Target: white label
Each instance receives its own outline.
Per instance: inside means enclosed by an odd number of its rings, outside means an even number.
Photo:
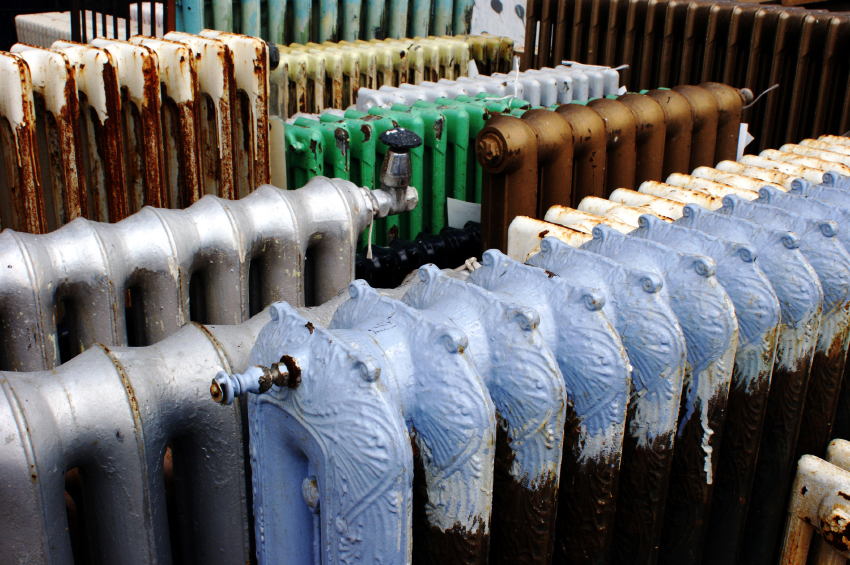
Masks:
[[[473,79],[480,75],[478,70],[476,62],[474,59],[470,59],[468,63],[468,78]]]
[[[622,95],[626,93],[627,91],[626,87],[625,86],[621,86],[618,90],[618,95]]]
[[[736,160],[740,160],[747,145],[752,142],[754,138],[748,131],[748,123],[741,123],[740,125],[738,142],[737,149],[737,155]]]
[[[448,226],[456,228],[463,228],[467,221],[481,222],[481,204],[467,202],[451,198],[447,198]]]

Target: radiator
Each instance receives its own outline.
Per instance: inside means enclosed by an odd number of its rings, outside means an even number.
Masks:
[[[658,89],[642,94],[631,93],[579,103],[564,104],[547,108],[514,108],[509,115],[497,115],[488,120],[476,139],[475,150],[482,169],[482,238],[484,247],[506,248],[508,223],[518,214],[541,218],[552,205],[570,203],[575,206],[586,196],[605,197],[620,187],[633,188],[645,181],[660,181],[673,173],[682,173],[736,157],[741,110],[747,94],[722,84],[707,83],[700,86],[680,86],[670,90]]]
[[[839,134],[850,129],[850,116],[845,102],[850,76],[841,55],[846,50],[850,21],[845,14],[759,4],[714,2],[681,2],[677,0],[578,0],[567,2],[537,0],[528,4],[523,68],[544,67],[568,59],[591,64],[629,65],[623,72],[624,84],[634,90],[715,81],[750,90],[757,95],[776,83],[780,87],[769,92],[761,102],[744,111],[743,119],[755,137],[757,150],[778,146],[805,136],[816,136],[827,133]]]
[[[747,94],[718,83],[653,90],[644,95],[628,93],[617,97],[561,104],[554,100],[549,108],[532,107],[530,102],[512,96],[514,81],[508,76],[422,83],[418,85],[383,86],[379,90],[360,88],[356,108],[341,112],[327,110],[319,115],[294,115],[285,126],[285,149],[288,166],[286,186],[296,189],[314,175],[338,176],[365,186],[374,186],[375,163],[380,161],[383,148],[373,134],[399,125],[417,132],[425,140],[422,147],[413,151],[413,185],[419,187],[423,206],[409,214],[376,223],[372,243],[385,246],[397,237],[412,241],[420,232],[437,233],[447,224],[447,198],[484,205],[483,213],[499,216],[502,204],[481,197],[489,191],[495,169],[517,171],[505,176],[506,187],[500,188],[530,215],[540,216],[551,204],[578,201],[585,195],[604,196],[619,187],[662,178],[736,156],[740,115]],[[586,73],[565,68],[552,73],[565,79],[580,76],[600,90],[616,88],[617,70],[592,69]],[[510,217],[505,213],[499,223],[489,222],[484,247],[503,244],[487,238],[504,238]],[[529,152],[529,140],[535,140],[543,149]],[[479,163],[472,155],[475,150],[488,157]],[[500,157],[515,150],[511,163]],[[617,162],[617,167],[604,167],[606,162]]]
[[[645,266],[647,253],[629,254],[635,239],[649,239],[669,247],[664,257],[671,258],[671,248],[713,258],[714,276],[734,304],[740,331],[725,419],[708,425],[722,438],[719,456],[712,455],[716,481],[702,477],[703,491],[693,488],[699,461],[681,441],[689,438],[680,421],[663,525],[646,547],[658,542],[661,562],[762,562],[777,558],[785,509],[784,493],[791,483],[795,459],[810,477],[813,472],[806,462],[826,453],[830,437],[847,437],[848,413],[843,387],[850,323],[847,307],[850,294],[845,278],[850,269],[850,239],[839,230],[848,217],[847,177],[840,173],[846,145],[806,139],[798,145],[717,164],[717,168],[701,167],[692,175],[672,174],[665,183],[646,181],[636,191],[618,188],[605,199],[586,196],[575,209],[555,205],[546,212],[544,221],[518,216],[509,227],[508,254],[558,274],[551,252],[574,247],[610,254],[625,262],[637,256]],[[806,547],[786,540],[785,553],[797,551],[805,562]],[[560,274],[576,278],[585,269],[573,268]],[[699,380],[690,381],[690,390],[705,390]],[[794,527],[795,503],[792,498],[789,528]],[[844,153],[812,148],[821,143]]]
[[[540,220],[519,216],[511,224],[508,255],[493,249],[458,272],[423,266],[413,284],[379,292],[360,280],[323,307],[303,309],[297,292],[245,324],[220,327],[189,326],[145,348],[96,345],[49,373],[3,373],[7,428],[18,431],[4,446],[4,507],[18,510],[1,542],[10,556],[27,551],[34,531],[55,560],[67,560],[81,537],[104,535],[91,549],[105,562],[147,562],[175,555],[211,563],[250,559],[254,547],[260,562],[340,563],[379,556],[392,562],[524,559],[606,560],[622,553],[664,560],[734,562],[736,553],[761,562],[778,555],[785,516],[790,537],[808,542],[815,528],[830,548],[847,552],[835,535],[842,516],[824,490],[850,487],[843,475],[805,452],[840,462],[831,436],[847,436],[849,395],[840,392],[847,350],[850,261],[839,226],[847,214],[847,180],[834,165],[844,153],[814,149],[807,139],[798,145],[816,151],[803,166],[791,151],[768,152],[741,174],[704,166],[716,180],[681,173],[610,193],[608,200],[588,195],[574,209],[554,206]],[[207,198],[185,211],[147,209],[115,225],[93,226],[80,219],[50,235],[2,234],[14,249],[37,249],[24,263],[84,272],[94,260],[75,268],[71,255],[56,256],[59,238],[74,228],[96,231],[104,248],[129,250],[124,265],[145,265],[130,249],[165,239],[141,233],[119,243],[121,232],[156,215],[178,241],[188,241],[179,219],[222,204],[236,217],[247,217],[250,206],[270,222],[256,229],[272,234],[286,215],[270,206],[275,190],[262,188],[242,202]],[[358,217],[334,216],[332,224],[366,226],[374,209],[390,210],[382,191],[361,190],[341,180],[314,179],[303,190],[286,193],[287,205],[310,198],[327,218],[331,192]],[[95,500],[74,501],[66,534],[61,494],[76,468]],[[800,456],[800,478],[817,490],[794,490],[790,507],[784,503]],[[188,256],[168,263],[179,275],[211,259]],[[110,305],[100,295],[88,294],[67,301],[70,308],[92,303]],[[354,230],[329,243],[334,260],[341,240],[353,256]],[[103,387],[114,387],[114,409],[102,414]],[[166,461],[174,461],[175,491],[164,485]],[[69,237],[66,248],[78,252],[96,248]],[[41,276],[50,291],[71,279]],[[98,524],[142,534],[125,539]],[[122,468],[121,489],[103,479]],[[318,217],[319,211],[294,209],[297,218]],[[51,370],[55,363],[4,368]],[[156,304],[140,318],[157,323]],[[787,543],[788,551],[805,552],[805,543]],[[14,267],[0,287],[13,289]],[[820,141],[841,150],[842,137]],[[126,444],[131,425],[136,444]]]
[[[271,73],[271,113],[286,119],[298,113],[320,113],[326,109],[346,109],[355,104],[361,91],[404,86],[466,77],[471,60],[483,72],[496,72],[511,69],[513,54],[513,42],[507,38],[494,36],[472,36],[423,37],[362,41],[364,40],[282,45],[277,46],[281,60],[279,68]]]
[[[345,181],[315,178],[301,191],[288,192],[265,185],[243,200],[231,201],[209,196],[185,210],[159,210],[149,207],[112,226],[79,219],[48,235],[31,235],[8,230],[0,234],[0,252],[6,265],[0,276],[0,315],[3,338],[0,366],[5,370],[48,370],[96,343],[108,345],[145,345],[156,343],[190,321],[224,324],[239,323],[278,299],[298,305],[324,302],[347,284],[354,275],[354,253],[357,237],[375,218],[410,209],[418,199],[409,190],[403,203],[390,202],[384,190],[368,191]],[[69,331],[64,338],[60,329]]]
[[[205,31],[207,38],[172,32],[164,39],[133,37],[129,42],[95,38],[90,46],[57,40],[51,49],[15,44],[11,54],[0,54],[10,83],[17,86],[5,92],[1,112],[14,127],[2,135],[9,136],[0,190],[4,203],[0,208],[0,226],[32,233],[53,231],[79,216],[102,222],[117,222],[147,206],[184,209],[208,193],[234,200],[271,181],[268,102],[268,54],[265,42],[249,37]]]
[[[305,43],[310,42],[370,40],[375,39],[469,34],[473,3],[468,0],[443,1],[430,4],[350,0],[342,4],[324,1],[314,5],[276,0],[263,4],[257,0],[242,0],[238,3],[231,0],[183,0],[176,8],[176,25],[178,30],[194,33],[208,27],[262,38],[273,43]]]

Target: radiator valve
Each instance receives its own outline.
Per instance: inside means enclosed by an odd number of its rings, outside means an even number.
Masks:
[[[258,365],[250,367],[244,374],[235,374],[231,375],[224,371],[220,371],[213,379],[210,388],[212,399],[223,405],[230,405],[235,397],[242,396],[249,392],[260,394],[267,392],[272,386],[296,388],[300,383],[300,371],[290,372],[285,359],[278,363],[274,363],[270,368]]]
[[[379,140],[389,147],[383,161],[380,178],[381,188],[370,193],[375,205],[375,215],[379,218],[412,210],[417,206],[419,198],[416,188],[409,186],[412,174],[412,167],[410,150],[422,145],[422,140],[415,132],[402,128],[394,128],[380,134]]]

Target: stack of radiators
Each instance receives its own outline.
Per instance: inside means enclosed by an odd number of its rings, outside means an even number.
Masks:
[[[612,66],[629,65],[623,72],[625,86],[631,90],[638,90],[715,81],[750,90],[757,95],[773,85],[778,84],[761,103],[745,111],[743,118],[756,138],[758,150],[781,145],[803,137],[842,133],[850,129],[850,107],[847,103],[850,77],[850,65],[844,55],[850,46],[850,18],[847,14],[756,3],[717,2],[689,2],[674,0],[533,0],[528,3],[526,43],[523,58],[524,68],[536,68],[560,63],[564,59]]]
[[[362,41],[364,40],[282,45],[277,45],[281,62],[271,74],[271,114],[286,118],[298,112],[319,113],[328,108],[345,109],[356,103],[359,89],[375,89],[447,79],[455,79],[467,76],[470,62],[474,61],[479,72],[486,73],[511,70],[513,63],[513,41],[508,38],[488,35],[467,36],[425,37]]]
[[[810,456],[826,457],[829,439],[850,437],[850,371],[846,366],[850,329],[850,192],[850,138],[826,136],[699,168],[689,174],[674,173],[663,182],[645,181],[635,188],[618,188],[603,198],[587,195],[575,205],[552,205],[540,219],[518,215],[507,230],[507,255],[578,284],[610,289],[611,310],[624,325],[619,330],[633,367],[632,399],[657,395],[640,362],[631,358],[632,350],[657,338],[635,331],[636,313],[623,316],[623,304],[635,299],[615,285],[614,270],[594,270],[585,255],[598,254],[643,272],[644,290],[669,299],[686,339],[688,358],[678,425],[672,440],[670,462],[654,468],[658,475],[642,475],[628,489],[659,480],[665,493],[645,497],[645,514],[658,522],[614,521],[614,552],[642,550],[665,563],[773,563],[782,551],[804,561],[812,526],[825,532],[819,558],[837,559],[830,545],[846,553],[847,547],[835,533],[843,511],[823,502],[835,484],[849,477]],[[709,296],[718,289],[732,302],[738,330],[735,358],[724,359],[716,334],[721,328],[721,310]],[[797,483],[834,479],[806,501],[807,487],[794,487],[790,508],[786,495],[794,477],[794,463],[802,456]],[[496,175],[485,183],[485,208],[490,189],[499,190],[502,180]],[[783,549],[780,532],[787,518],[788,532]],[[821,507],[821,519],[804,522]],[[663,277],[657,288],[650,274]],[[491,231],[485,216],[483,232]],[[625,494],[621,475],[620,496]]]

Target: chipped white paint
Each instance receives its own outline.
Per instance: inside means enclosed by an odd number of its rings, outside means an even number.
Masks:
[[[655,213],[650,207],[634,207],[616,203],[611,201],[596,197],[585,197],[578,206],[577,210],[600,216],[610,217],[635,228],[639,226],[639,217],[645,213]],[[669,218],[663,218],[669,221],[673,221]]]
[[[508,244],[507,255],[512,259],[523,263],[529,256],[539,252],[540,242],[546,237],[554,237],[576,248],[592,238],[591,235],[551,223],[524,216],[516,216],[508,228]]]
[[[600,223],[603,223],[622,233],[627,233],[633,230],[633,226],[621,222],[614,219],[600,216],[558,205],[553,205],[546,213],[544,219],[545,221],[569,227],[575,230],[591,235],[593,228]]]
[[[168,96],[178,104],[193,102],[197,95],[197,77],[192,50],[185,44],[170,40],[139,36],[135,36],[128,40],[132,43],[148,47],[156,53],[158,60],[159,76],[161,83],[166,85]]]
[[[780,147],[779,151],[804,156],[816,158],[817,160],[838,163],[850,167],[850,148],[838,145],[830,144],[809,139],[805,139],[798,144],[786,144]]]
[[[680,202],[664,198],[641,192],[622,188],[614,190],[609,197],[609,201],[621,203],[628,206],[644,208],[650,210],[658,216],[672,220],[678,219],[682,217],[682,209],[684,205]]]
[[[182,32],[170,32],[165,35],[165,39],[182,43],[190,47],[194,55],[200,91],[211,98],[216,117],[219,158],[224,158],[224,149],[230,146],[229,139],[225,145],[223,134],[222,119],[230,119],[231,107],[229,77],[226,66],[232,57],[229,48],[221,41]]]
[[[692,171],[692,176],[735,187],[740,189],[749,190],[757,193],[762,186],[772,186],[784,191],[790,190],[792,179],[786,175],[772,171],[751,167],[731,161],[723,161],[717,165],[717,168],[699,167]],[[787,187],[779,182],[787,181]]]
[[[74,67],[77,91],[85,94],[88,106],[94,109],[100,122],[104,123],[109,116],[108,112],[106,86],[103,78],[108,67],[114,67],[113,59],[110,53],[104,50],[72,42],[58,41],[53,44],[52,48],[63,52]]]
[[[716,210],[723,206],[721,198],[714,197],[704,192],[686,189],[655,181],[646,181],[638,187],[638,192],[647,194],[685,204],[690,203],[697,204],[710,210]],[[681,217],[681,209],[677,212]]]
[[[819,170],[808,167],[797,165],[760,156],[750,155],[743,155],[739,162],[746,165],[780,172],[790,178],[801,178],[818,185],[824,181],[823,172]],[[782,186],[787,186],[784,182]]]
[[[741,188],[695,176],[677,173],[673,173],[665,181],[668,185],[681,187],[690,190],[704,193],[716,199],[720,199],[727,194],[734,194],[746,200],[755,200],[758,196],[757,190],[751,190],[747,188]],[[718,171],[717,178],[723,178],[723,173]],[[707,171],[715,171],[713,168]]]

